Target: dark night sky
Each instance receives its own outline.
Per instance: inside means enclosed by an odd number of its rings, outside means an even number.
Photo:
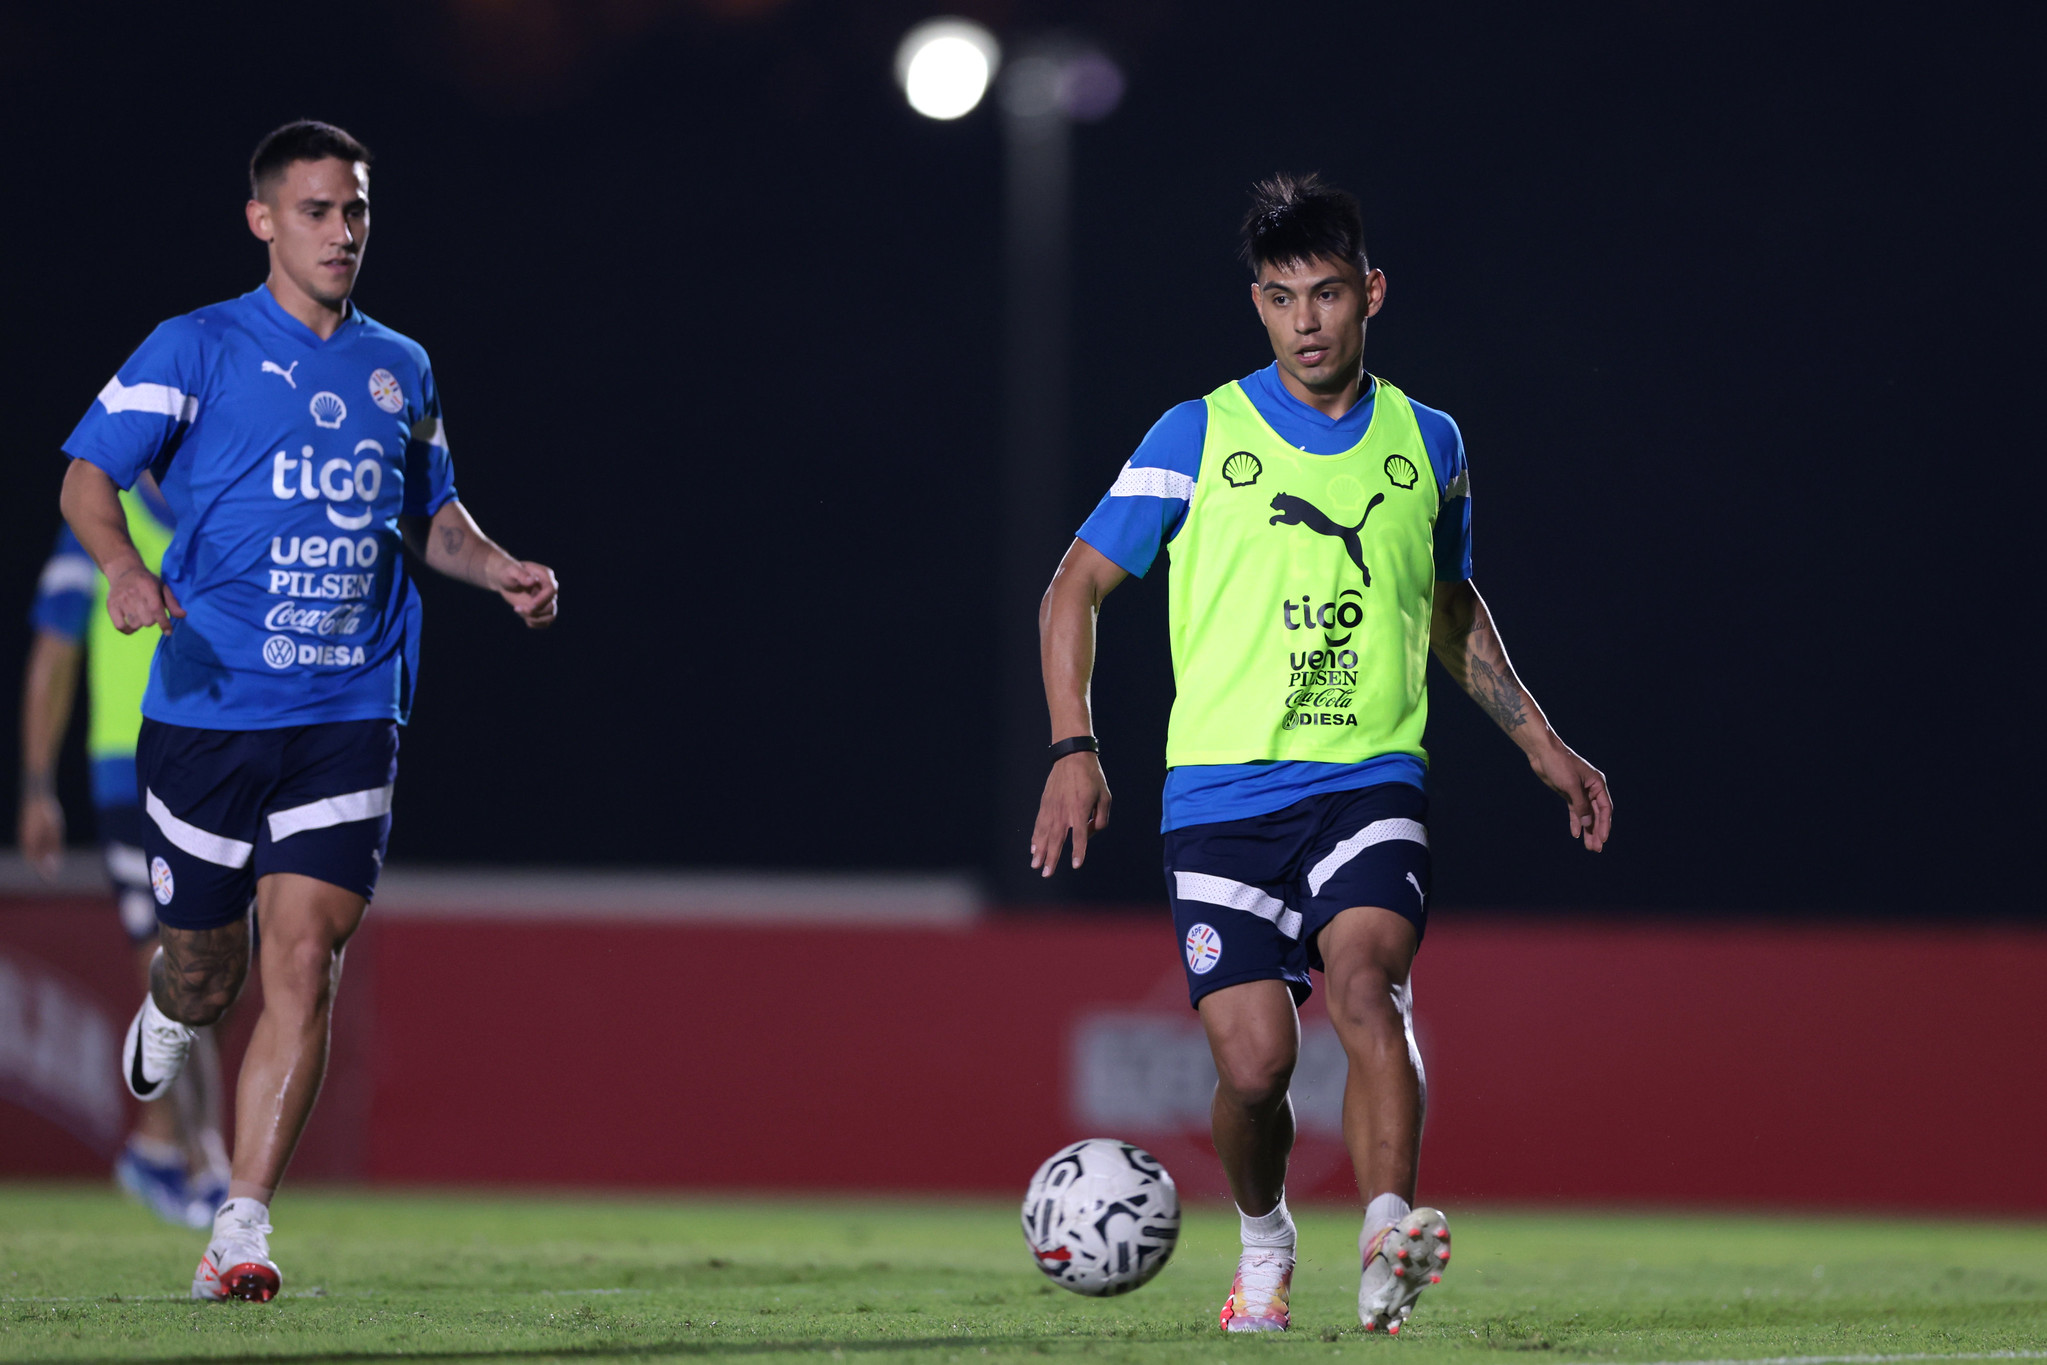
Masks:
[[[1611,775],[1620,807],[1613,849],[1584,856],[1512,747],[1439,675],[1431,730],[1439,893],[1446,905],[1953,917],[2042,914],[2026,850],[2039,820],[2028,563],[2041,439],[2019,416],[2035,376],[2039,32],[1945,8],[1800,20],[1682,0],[1587,9],[1149,4],[966,6],[1008,38],[1084,18],[1130,73],[1122,110],[1077,134],[1073,526],[1159,412],[1270,360],[1230,252],[1247,182],[1276,168],[1319,168],[1363,198],[1373,258],[1392,279],[1367,364],[1461,422],[1474,470],[1477,575],[1522,671],[1566,738]],[[12,465],[0,574],[24,609],[56,521],[57,447],[100,385],[156,321],[256,285],[264,259],[240,223],[246,154],[269,126],[305,114],[343,123],[377,150],[374,235],[357,301],[433,353],[465,500],[491,534],[563,575],[564,622],[534,638],[481,594],[431,581],[421,700],[406,739],[394,859],[985,870],[990,858],[1000,372],[999,145],[990,110],[944,126],[911,115],[889,80],[895,40],[928,10],[906,4],[454,1],[325,13],[304,7],[11,7],[0,21],[0,79],[10,111],[4,385]],[[1108,602],[1096,694],[1118,814],[1079,887],[1099,901],[1156,901],[1159,762],[1169,695],[1161,572]],[[27,630],[14,615],[0,671],[17,677]],[[74,754],[65,787],[82,818],[83,766]]]

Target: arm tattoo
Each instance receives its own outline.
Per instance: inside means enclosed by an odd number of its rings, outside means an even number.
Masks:
[[[458,525],[451,524],[441,527],[441,538],[443,551],[450,555],[457,554],[461,549],[466,538],[466,530]]]
[[[1469,676],[1465,683],[1467,689],[1480,706],[1501,728],[1510,732],[1528,723],[1522,691],[1510,670],[1503,672],[1485,658],[1473,656],[1469,660]]]

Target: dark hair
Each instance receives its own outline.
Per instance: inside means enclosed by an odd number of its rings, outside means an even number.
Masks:
[[[298,120],[284,125],[267,134],[256,147],[249,168],[251,198],[261,198],[264,188],[280,176],[295,162],[333,158],[368,164],[374,159],[368,148],[346,131],[334,125],[314,120]]]
[[[1369,273],[1360,206],[1352,195],[1323,181],[1317,172],[1304,175],[1277,174],[1252,186],[1250,206],[1241,224],[1240,259],[1256,274],[1264,264],[1295,264],[1318,257],[1355,266],[1361,276]]]

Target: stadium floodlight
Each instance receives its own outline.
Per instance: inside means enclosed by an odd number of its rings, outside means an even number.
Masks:
[[[993,35],[981,25],[959,18],[937,18],[916,26],[903,39],[896,54],[895,73],[910,106],[921,114],[940,121],[960,118],[978,106],[990,86],[1000,61],[1000,49]]]

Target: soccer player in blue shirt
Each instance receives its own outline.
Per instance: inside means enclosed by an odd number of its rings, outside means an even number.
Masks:
[[[190,1289],[194,1298],[270,1300],[282,1283],[268,1250],[269,1205],[310,1113],[326,1066],[329,1020],[344,948],[373,894],[387,842],[399,740],[417,681],[420,605],[401,552],[401,537],[430,568],[498,594],[531,628],[553,623],[558,585],[547,566],[515,559],[482,534],[456,496],[440,397],[426,351],[350,304],[369,229],[369,150],[335,126],[303,120],[272,131],[251,158],[247,226],[268,247],[269,276],[255,291],[162,323],[107,384],[70,438],[61,507],[74,533],[108,579],[107,614],[120,631],[159,630],[135,760],[162,951],[123,1050],[124,1077],[139,1099],[157,1095],[182,1069],[196,1029],[217,1019],[242,989],[251,954],[251,904],[259,934],[263,1005],[238,1080],[232,1179]],[[117,494],[152,472],[177,524],[158,576],[138,556]]]

